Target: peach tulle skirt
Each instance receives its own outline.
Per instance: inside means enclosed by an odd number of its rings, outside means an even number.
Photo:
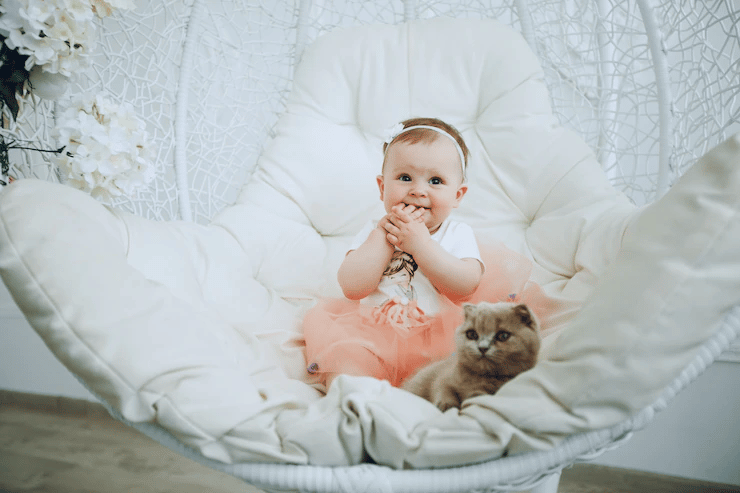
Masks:
[[[405,303],[398,299],[392,300],[381,307],[375,307],[342,298],[322,300],[306,314],[303,322],[308,372],[317,376],[326,385],[328,377],[341,373],[387,379],[393,386],[398,386],[417,369],[433,361],[445,358],[454,351],[454,332],[463,320],[462,303],[495,302],[504,301],[524,303],[542,320],[551,304],[536,283],[529,281],[532,265],[527,258],[502,246],[481,247],[481,256],[487,268],[475,293],[459,304],[454,304],[442,295],[442,309],[432,317],[427,317],[413,301]]]

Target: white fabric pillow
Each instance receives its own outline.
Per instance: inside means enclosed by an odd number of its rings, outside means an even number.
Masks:
[[[396,467],[444,466],[484,460],[508,451],[549,447],[567,434],[610,424],[650,401],[703,340],[724,309],[737,300],[737,225],[732,222],[738,198],[737,140],[725,144],[658,203],[640,212],[610,186],[591,152],[579,138],[555,122],[539,66],[523,39],[509,28],[492,21],[437,19],[394,26],[368,26],[326,35],[305,51],[283,116],[237,203],[223,210],[209,226],[154,222],[105,208],[86,195],[63,186],[25,179],[13,184],[0,199],[0,274],[29,321],[60,360],[130,421],[156,421],[203,455],[226,462],[267,461],[337,465],[361,462],[369,454],[376,462]],[[300,323],[304,311],[319,296],[340,295],[334,275],[350,238],[366,220],[382,211],[374,180],[379,171],[384,129],[409,116],[439,116],[460,128],[472,151],[469,192],[457,214],[486,240],[495,238],[534,260],[536,281],[563,307],[550,321],[544,361],[493,396],[478,398],[459,412],[441,413],[427,402],[375,379],[340,377],[324,398],[311,386],[302,353]],[[601,277],[605,277],[581,313],[572,317]],[[694,231],[695,246],[675,244]],[[700,314],[687,308],[689,297],[703,307]],[[624,392],[624,382],[636,383],[631,392]],[[644,374],[648,362],[660,370]]]

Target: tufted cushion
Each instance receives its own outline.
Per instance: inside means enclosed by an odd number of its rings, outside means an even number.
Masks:
[[[235,204],[214,220],[243,241],[259,272],[258,280],[288,296],[293,292],[341,296],[335,274],[349,240],[371,218],[378,218],[383,211],[375,179],[380,172],[384,133],[394,123],[413,116],[437,116],[453,124],[462,134],[472,153],[468,173],[469,191],[454,215],[472,225],[482,240],[498,240],[535,260],[534,278],[554,297],[566,302],[550,325],[558,327],[572,315],[573,302],[580,302],[618,250],[622,231],[634,208],[627,199],[611,187],[590,149],[572,132],[559,126],[551,112],[549,97],[538,62],[522,38],[510,28],[491,21],[436,19],[397,26],[381,25],[353,29],[319,38],[303,55],[284,114],[275,128],[275,136],[266,146],[255,173]],[[290,242],[281,232],[286,231],[300,240],[303,249],[281,247]],[[276,232],[272,235],[253,235],[268,228]],[[316,258],[326,259],[326,264],[317,265]]]
[[[509,451],[548,447],[569,433],[611,424],[641,406],[662,389],[730,303],[737,300],[737,260],[726,246],[736,240],[737,170],[726,164],[740,156],[735,140],[718,151],[660,202],[640,212],[609,185],[594,156],[580,138],[556,124],[538,63],[519,34],[494,21],[437,19],[393,26],[369,26],[327,34],[304,52],[286,108],[241,196],[206,227],[177,222],[158,223],[108,209],[83,194],[60,185],[23,179],[9,187],[0,201],[0,274],[31,324],[61,361],[130,421],[155,421],[204,455],[224,462],[273,461],[335,465],[357,463],[368,457],[394,467],[444,466],[484,460]],[[371,378],[339,377],[326,396],[314,388],[306,372],[299,327],[303,313],[320,296],[339,296],[335,273],[354,232],[383,210],[374,181],[380,169],[383,130],[410,116],[440,116],[460,129],[472,152],[468,193],[456,215],[473,226],[482,241],[501,241],[534,260],[534,278],[559,307],[548,321],[543,362],[492,396],[477,398],[462,410],[443,414],[424,400]],[[726,290],[706,302],[703,314],[689,317],[685,307],[693,287],[710,288],[716,279]],[[642,377],[653,352],[667,357],[650,379]],[[696,230],[694,246],[672,253],[678,237]],[[713,263],[726,264],[735,277],[726,277]],[[641,379],[636,391],[625,392],[626,384]],[[716,218],[702,227],[704,213]],[[674,336],[683,343],[663,345]]]

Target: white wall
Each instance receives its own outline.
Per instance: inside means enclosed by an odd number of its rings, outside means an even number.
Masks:
[[[740,364],[727,361],[719,361],[712,366],[684,391],[678,395],[667,409],[656,416],[646,429],[639,432],[625,445],[598,458],[593,462],[611,466],[635,469],[716,482],[740,485],[740,386]],[[95,400],[90,394],[54,357],[36,333],[31,329],[10,297],[4,285],[0,283],[0,389]],[[725,359],[740,359],[740,352],[726,354]]]
[[[53,355],[40,338],[29,325],[14,303],[1,279],[0,281],[0,389],[24,392],[96,400],[87,390]]]
[[[740,485],[740,363],[717,361],[684,391],[678,394],[666,409],[655,416],[646,428],[636,433],[626,444],[595,459],[593,463],[729,484]]]

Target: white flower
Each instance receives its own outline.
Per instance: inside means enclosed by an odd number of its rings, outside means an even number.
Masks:
[[[100,17],[108,16],[112,14],[113,9],[133,9],[135,6],[132,0],[91,0],[92,8],[95,13]]]
[[[55,161],[69,185],[87,192],[101,201],[108,202],[113,198],[123,195],[131,195],[149,185],[156,176],[150,157],[150,145],[144,123],[134,115],[133,108],[128,104],[117,105],[101,95],[79,97],[70,103],[68,108],[63,112],[53,133],[60,146],[65,146],[64,152],[55,156]]]
[[[95,40],[96,30],[92,8],[88,0],[3,0],[0,10],[0,29],[8,33],[5,42],[9,48],[16,50],[21,54],[29,56],[25,68],[30,71],[33,66],[41,66],[45,72],[58,73],[68,76],[88,67],[87,56]]]
[[[57,100],[64,96],[67,90],[69,83],[68,77],[58,73],[52,73],[44,71],[41,66],[34,66],[29,73],[29,81],[33,94],[48,100]]]
[[[400,122],[385,130],[385,138],[384,143],[389,144],[401,133],[404,128],[403,124]]]
[[[94,19],[95,13],[100,17],[111,14],[113,9],[134,7],[132,0],[1,0],[0,5],[0,32],[6,37],[5,42],[9,48],[29,57],[24,68],[29,71],[35,66],[41,66],[45,72],[62,74],[68,77],[88,67],[88,57],[96,40],[96,25]]]

